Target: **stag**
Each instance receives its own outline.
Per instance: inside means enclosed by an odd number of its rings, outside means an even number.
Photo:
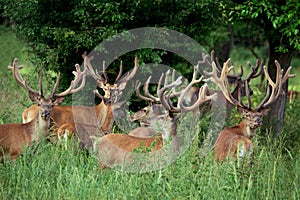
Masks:
[[[191,87],[193,85],[201,81],[202,77],[196,81],[196,77],[194,77],[187,87],[181,91],[176,107],[173,105],[170,99],[171,94],[167,94],[167,91],[182,84],[182,77],[178,77],[176,81],[166,85],[162,89],[158,86],[157,90],[158,98],[165,111],[165,113],[156,117],[152,122],[150,127],[161,134],[156,137],[146,138],[137,137],[126,134],[109,134],[99,138],[94,138],[93,149],[96,157],[105,165],[110,167],[114,165],[114,164],[119,165],[123,163],[130,163],[130,158],[131,153],[140,148],[150,148],[150,152],[157,152],[171,140],[172,141],[173,149],[178,152],[177,128],[177,119],[174,113],[189,112],[199,108],[199,106],[214,98],[214,95],[210,96],[206,96],[207,88],[206,83],[199,91],[199,98],[195,103],[189,106],[185,106],[183,102],[187,92]],[[143,132],[148,127],[144,127],[144,129],[138,129]],[[160,77],[160,83],[164,74]]]
[[[60,126],[66,121],[70,121],[74,119],[73,118],[72,106],[59,106],[59,104],[63,102],[64,98],[62,95],[61,101],[55,104],[51,113],[51,124],[53,129],[55,130]],[[81,72],[79,64],[75,64],[76,72],[73,71],[73,74],[77,77],[75,82],[74,83],[75,86],[79,84],[80,80],[81,81],[81,85],[76,88],[72,88],[65,96],[68,94],[72,94],[76,93],[80,91],[84,88],[86,80],[86,77],[87,69],[83,69],[85,70]],[[35,104],[25,109],[22,114],[23,123],[26,123],[32,121],[38,114],[38,105]]]
[[[238,125],[228,128],[224,128],[219,134],[214,146],[214,156],[217,162],[223,161],[227,158],[239,158],[240,161],[245,157],[249,157],[252,153],[252,149],[253,147],[251,139],[256,133],[257,128],[262,125],[262,119],[264,115],[266,115],[272,103],[274,103],[283,92],[282,86],[288,79],[295,76],[290,74],[291,66],[283,76],[283,71],[279,63],[275,61],[277,69],[276,80],[274,83],[269,75],[265,66],[263,67],[264,73],[267,79],[267,90],[264,98],[259,105],[254,108],[252,106],[247,80],[245,83],[246,89],[247,105],[242,101],[241,94],[241,86],[238,87],[238,98],[235,98],[230,92],[229,82],[227,76],[228,72],[232,70],[233,66],[229,67],[230,59],[228,59],[224,64],[220,77],[218,77],[216,65],[213,61],[212,66],[212,72],[206,73],[209,77],[206,81],[212,80],[221,90],[226,99],[234,106],[237,106],[239,113],[241,113],[244,119]]]
[[[86,53],[82,55],[84,59],[84,66],[87,68],[89,73],[96,82],[98,87],[104,91],[104,95],[101,95],[98,90],[94,90],[94,94],[102,100],[99,104],[93,107],[85,107],[83,106],[74,108],[78,114],[75,118],[76,118],[76,125],[73,119],[71,122],[65,123],[58,129],[58,136],[62,135],[66,132],[72,133],[76,133],[78,135],[79,139],[87,137],[83,134],[79,134],[77,130],[78,128],[82,132],[89,130],[88,132],[92,134],[97,130],[98,135],[104,135],[110,133],[114,122],[114,118],[113,113],[117,113],[117,115],[123,115],[119,112],[116,112],[124,102],[117,102],[120,96],[125,88],[127,84],[135,75],[138,69],[138,59],[135,55],[134,63],[134,67],[131,72],[129,72],[122,77],[123,68],[122,61],[121,61],[118,75],[113,84],[109,83],[108,77],[105,71],[105,62],[103,62],[103,69],[101,73],[95,71],[91,63],[93,57],[89,58]],[[88,125],[87,121],[95,120],[92,126]],[[94,120],[93,115],[94,111],[96,115]]]
[[[247,77],[243,79],[244,71],[243,67],[241,65],[240,68],[240,72],[238,75],[233,68],[232,70],[234,74],[229,74],[229,72],[226,76],[229,84],[230,85],[234,86],[234,90],[230,93],[234,98],[238,98],[238,90],[241,90],[241,95],[244,96],[246,95],[245,89],[247,85],[249,90],[249,94],[252,95],[252,91],[249,87],[249,83],[251,79],[255,78],[261,75],[263,71],[263,68],[261,67],[261,63],[257,58],[255,66],[248,62],[249,67],[251,68],[251,72]],[[217,95],[217,100],[218,104],[224,106],[226,109],[226,116],[224,117],[228,118],[234,106],[229,102],[228,101],[220,90],[213,90],[210,89],[208,94],[212,94],[216,93]],[[208,60],[209,56],[204,54],[202,56],[202,60],[198,62],[198,65],[211,66],[214,61],[215,65],[215,72],[219,75],[221,74],[222,68],[214,54],[214,51],[211,52],[211,61]],[[193,102],[197,100],[198,87],[192,87],[187,96],[187,102]]]
[[[19,74],[18,60],[16,57],[13,62],[13,66],[8,66],[12,69],[14,78],[20,86],[21,86],[27,91],[32,102],[36,105],[38,110],[38,114],[29,122],[21,124],[4,124],[0,125],[0,155],[4,162],[6,155],[10,160],[15,160],[20,153],[21,153],[23,148],[31,145],[34,141],[38,141],[42,136],[46,136],[48,134],[48,130],[50,126],[50,118],[53,106],[62,102],[65,96],[73,91],[75,86],[79,81],[83,77],[75,75],[75,79],[71,83],[69,88],[63,92],[59,93],[56,93],[57,88],[59,83],[60,76],[58,75],[57,79],[50,97],[46,98],[44,95],[42,87],[42,73],[40,74],[39,85],[39,91],[32,89],[22,77],[20,73]]]

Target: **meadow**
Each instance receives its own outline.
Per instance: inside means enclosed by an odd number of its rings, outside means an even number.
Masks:
[[[254,148],[254,160],[251,168],[242,168],[227,162],[220,165],[214,161],[213,152],[209,151],[205,156],[201,156],[202,138],[206,133],[206,128],[197,128],[195,137],[187,150],[173,163],[162,169],[144,173],[131,173],[108,169],[100,170],[98,161],[88,152],[75,148],[69,140],[64,141],[63,146],[59,143],[50,143],[45,140],[29,148],[14,162],[7,162],[0,165],[0,199],[300,199],[300,100],[296,99],[287,104],[283,131],[279,138],[274,138],[258,130],[258,134],[253,138]],[[0,123],[21,122],[21,112],[31,104],[26,92],[16,84],[10,73],[6,68],[15,56],[23,60],[27,66],[31,65],[23,51],[24,47],[9,30],[1,28],[1,38],[0,85],[2,89],[0,93]],[[300,91],[299,78],[290,81],[290,87]],[[236,114],[227,122],[231,125],[240,121],[240,117]],[[296,62],[293,73],[300,74],[300,62]],[[37,80],[34,73],[30,73],[29,79]],[[233,60],[245,59],[233,56]],[[241,50],[237,50],[232,53],[236,54]],[[34,71],[33,66],[30,70]],[[201,125],[205,124],[204,120]],[[184,123],[180,126],[184,127]]]

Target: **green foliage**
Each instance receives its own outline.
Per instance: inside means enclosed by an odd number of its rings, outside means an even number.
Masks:
[[[89,52],[104,40],[112,36],[125,30],[142,27],[166,27],[180,32],[193,38],[205,47],[210,48],[222,41],[227,37],[227,31],[219,31],[223,28],[217,23],[220,19],[220,12],[217,12],[218,4],[208,1],[195,2],[191,1],[159,1],[123,1],[113,2],[109,1],[81,0],[70,1],[48,0],[41,1],[31,0],[12,0],[14,1],[3,0],[4,4],[4,16],[9,17],[18,36],[24,40],[28,46],[28,51],[32,53],[30,58],[33,63],[55,71],[60,71],[62,75],[62,85],[66,86],[69,81],[69,75],[73,69],[74,63],[82,63],[81,54],[86,50]],[[152,62],[161,62],[163,55],[159,52],[148,49],[139,51],[139,56],[143,57]],[[168,56],[164,58],[167,60],[166,64],[171,64],[175,62],[173,57]],[[212,35],[207,37],[207,33],[211,33]]]
[[[24,109],[26,105],[27,106],[31,104],[29,99],[26,91],[17,85],[16,81],[12,78],[12,72],[7,69],[7,66],[12,64],[12,60],[16,57],[23,61],[23,52],[24,44],[20,43],[10,29],[0,26],[0,47],[2,50],[5,49],[5,51],[0,51],[0,55],[2,59],[0,61],[0,89],[1,87],[0,94],[0,124],[7,123],[12,123],[21,122],[21,115],[20,111]],[[21,64],[27,64],[25,62]]]
[[[256,30],[263,29],[264,31],[264,36],[268,41],[277,45],[277,46],[270,48],[276,48],[276,50],[283,53],[287,53],[293,50],[300,50],[300,43],[299,30],[300,26],[299,17],[300,6],[293,0],[283,1],[279,2],[262,0],[264,1],[231,1],[235,3],[223,3],[223,12],[229,21],[233,23],[239,22],[248,23],[252,23],[251,26],[259,28]],[[257,32],[257,35],[261,34]],[[256,32],[252,30],[251,32]]]

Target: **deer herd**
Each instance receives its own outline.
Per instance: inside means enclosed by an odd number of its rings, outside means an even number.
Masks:
[[[69,87],[65,91],[58,93],[60,75],[58,75],[51,94],[48,98],[44,96],[42,80],[42,73],[40,74],[38,91],[31,88],[23,78],[20,72],[21,68],[18,63],[18,59],[14,58],[12,66],[7,67],[11,70],[15,81],[27,91],[30,99],[34,104],[22,112],[22,123],[0,125],[0,155],[3,161],[7,158],[14,161],[23,150],[42,138],[52,134],[59,138],[63,135],[71,136],[78,138],[83,148],[93,152],[96,158],[100,158],[102,165],[110,167],[116,164],[122,164],[128,155],[138,149],[146,149],[150,152],[158,152],[167,145],[171,145],[172,153],[178,152],[180,147],[177,134],[178,118],[189,112],[195,117],[198,112],[208,112],[213,101],[227,108],[226,119],[230,116],[231,110],[235,107],[244,119],[238,124],[232,127],[227,127],[220,131],[214,145],[213,151],[215,159],[218,163],[227,160],[245,160],[252,156],[253,148],[251,139],[256,133],[256,129],[262,125],[262,117],[267,114],[270,107],[284,91],[282,85],[290,78],[296,76],[290,74],[291,66],[284,74],[279,63],[275,61],[277,69],[275,82],[271,79],[265,66],[262,67],[258,60],[256,66],[250,65],[251,71],[247,77],[243,78],[244,71],[241,66],[241,74],[236,74],[229,58],[221,67],[212,52],[211,59],[205,54],[194,68],[192,80],[186,84],[182,76],[177,77],[169,71],[162,73],[158,82],[155,95],[149,91],[152,76],[149,76],[146,82],[136,81],[134,85],[135,93],[140,100],[146,101],[148,105],[130,116],[130,122],[139,121],[141,126],[124,134],[114,133],[112,128],[115,118],[121,117],[121,112],[117,111],[125,101],[119,101],[125,88],[130,87],[129,81],[133,79],[139,69],[138,58],[135,56],[133,69],[126,74],[122,76],[123,66],[121,61],[118,76],[113,84],[109,83],[108,77],[105,71],[105,61],[101,71],[95,70],[91,62],[93,58],[83,53],[83,71],[77,63],[73,72],[74,78]],[[87,76],[91,77],[96,83],[97,88],[93,94],[101,99],[100,104],[93,106],[60,106],[66,95],[78,93],[85,87]],[[251,98],[253,92],[250,88],[249,81],[263,74],[266,78],[266,89],[265,96],[259,104],[254,108]],[[203,71],[202,75],[197,79],[202,64],[210,65],[211,71]],[[216,90],[208,89],[208,81],[213,83],[220,89]],[[196,87],[196,83],[202,85],[201,87]],[[145,86],[141,93],[141,85]],[[91,125],[85,125],[92,120]]]

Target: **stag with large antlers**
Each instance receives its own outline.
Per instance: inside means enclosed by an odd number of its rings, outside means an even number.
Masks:
[[[79,126],[86,126],[86,120],[92,121],[90,120],[95,117],[96,122],[92,124],[96,126],[89,126],[90,132],[98,131],[100,135],[110,133],[114,122],[114,118],[113,113],[119,113],[118,115],[123,115],[119,112],[113,112],[118,109],[123,102],[118,102],[119,98],[126,86],[129,81],[133,78],[137,71],[138,67],[138,59],[135,55],[134,64],[134,68],[129,72],[122,77],[123,67],[121,61],[119,72],[114,84],[110,84],[108,81],[108,77],[105,71],[105,62],[103,62],[103,69],[101,73],[95,71],[91,63],[93,57],[89,58],[85,52],[82,56],[84,59],[84,65],[88,70],[89,73],[97,83],[97,86],[104,91],[104,95],[101,95],[98,90],[94,90],[94,94],[99,97],[102,101],[97,105],[93,107],[89,107],[79,106],[73,107],[74,110],[76,110],[76,114],[78,113],[74,120],[64,123],[58,130],[58,134],[59,136],[66,132],[77,133],[76,129],[75,120],[77,124],[82,124]],[[78,134],[79,138],[84,136],[82,134]]]
[[[85,85],[87,69],[83,71],[80,70],[80,68],[79,64],[75,64],[76,72],[74,70],[73,73],[75,75],[74,86],[72,89],[70,85],[70,87],[68,92],[63,92],[59,95],[62,97],[62,100],[56,104],[55,105],[52,112],[51,113],[51,119],[52,123],[55,127],[59,127],[60,126],[62,121],[68,121],[72,120],[72,115],[73,115],[71,106],[59,106],[60,103],[63,102],[65,96],[69,94],[73,94],[83,89]],[[23,111],[22,115],[23,123],[26,123],[31,121],[37,116],[38,112],[38,106],[35,104],[28,108]],[[81,83],[79,87],[75,88],[79,83],[81,80]],[[64,113],[64,116],[59,114]]]
[[[98,159],[105,165],[111,167],[116,164],[117,165],[127,164],[131,162],[130,157],[131,153],[136,149],[143,148],[150,148],[152,152],[156,152],[159,150],[171,140],[173,146],[172,150],[178,151],[178,142],[176,133],[177,125],[177,119],[173,113],[188,112],[199,108],[199,106],[212,99],[215,95],[209,96],[206,95],[207,89],[206,83],[200,90],[199,98],[193,105],[185,106],[183,102],[186,94],[191,86],[201,81],[202,77],[197,81],[195,75],[192,81],[186,88],[181,91],[176,107],[173,105],[170,99],[171,94],[167,94],[168,90],[169,90],[182,84],[182,77],[178,77],[177,80],[169,84],[165,84],[163,88],[160,88],[161,81],[164,74],[163,74],[160,79],[157,90],[158,98],[166,113],[156,116],[155,121],[150,122],[150,127],[154,129],[156,132],[162,134],[156,137],[148,138],[135,137],[125,134],[108,134],[103,137],[94,139],[93,151]],[[143,128],[138,130],[143,131]]]
[[[248,87],[250,95],[252,95],[252,91],[249,87],[249,83],[251,79],[255,78],[261,75],[263,71],[263,69],[259,60],[257,60],[255,66],[253,66],[249,61],[248,64],[251,69],[251,72],[247,77],[243,79],[244,70],[242,66],[240,66],[240,71],[239,75],[233,68],[233,73],[231,74],[228,73],[226,76],[229,84],[230,85],[234,86],[234,90],[231,93],[234,98],[238,98],[238,90],[241,90],[241,94],[242,96],[246,96],[246,86]],[[216,74],[220,75],[222,70],[222,68],[218,61],[217,57],[214,55],[214,51],[212,51],[211,54],[211,60],[209,60],[209,56],[206,54],[202,54],[202,60],[198,61],[198,65],[203,66],[212,66],[213,61],[215,64],[215,70]],[[219,105],[221,105],[226,108],[226,118],[228,118],[229,117],[231,112],[234,107],[225,97],[222,92],[223,91],[209,89],[209,94],[217,94],[217,101]],[[196,101],[198,97],[197,95],[200,88],[196,87],[192,87],[189,92],[186,98],[186,102],[188,103],[192,103]]]
[[[213,81],[221,90],[226,98],[228,102],[237,107],[237,108],[244,118],[241,123],[233,127],[229,128],[224,128],[219,134],[214,146],[214,156],[217,161],[221,161],[225,160],[229,156],[230,158],[239,156],[241,158],[251,154],[252,150],[252,144],[251,139],[256,133],[257,128],[262,125],[262,119],[264,115],[268,112],[270,105],[276,101],[279,96],[283,93],[282,84],[287,81],[288,78],[294,77],[295,76],[290,74],[291,66],[283,76],[283,71],[280,66],[280,65],[276,60],[275,62],[277,69],[276,80],[274,83],[267,72],[266,66],[263,67],[264,73],[267,79],[267,88],[266,95],[262,102],[254,108],[252,107],[247,80],[245,84],[246,88],[247,105],[242,101],[241,94],[241,87],[238,88],[238,98],[233,97],[233,96],[230,92],[230,88],[228,80],[227,75],[233,68],[233,66],[229,67],[230,59],[228,59],[224,64],[220,77],[218,77],[216,65],[213,61],[212,66],[212,72],[207,72],[205,73],[211,77],[207,79]]]
[[[48,99],[44,95],[42,87],[42,72],[40,76],[39,85],[40,89],[37,91],[28,86],[26,81],[24,80],[19,72],[18,61],[16,57],[13,62],[13,66],[9,68],[12,68],[14,78],[20,86],[21,86],[27,91],[32,102],[36,103],[38,110],[38,115],[29,122],[21,124],[4,124],[0,125],[0,155],[3,160],[7,155],[11,160],[15,160],[17,156],[21,153],[23,148],[30,146],[32,142],[36,141],[40,139],[42,135],[45,136],[47,135],[50,124],[50,116],[54,105],[60,103],[67,94],[71,93],[81,77],[76,76],[75,72],[75,80],[72,81],[69,88],[63,92],[59,93],[56,92],[59,82],[59,74],[57,80],[53,89],[52,93]]]

